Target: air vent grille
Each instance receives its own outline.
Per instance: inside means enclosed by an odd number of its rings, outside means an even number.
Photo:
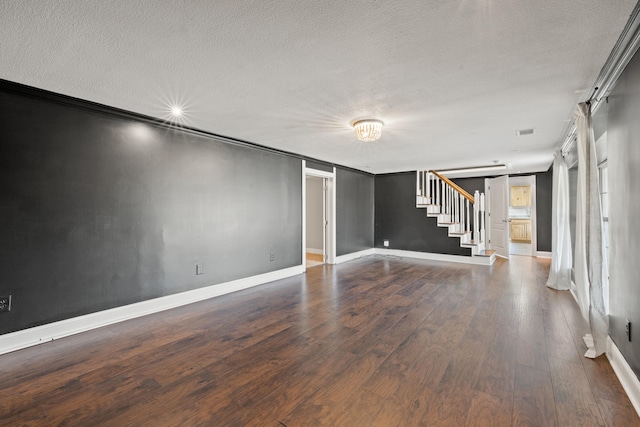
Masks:
[[[517,136],[522,136],[531,135],[534,133],[534,129],[525,129],[521,130],[517,130],[516,132]]]

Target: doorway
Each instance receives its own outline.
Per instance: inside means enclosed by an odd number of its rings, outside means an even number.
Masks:
[[[509,228],[509,253],[515,255],[534,256],[536,247],[535,234],[535,176],[520,176],[510,177],[509,182],[508,214]]]
[[[307,268],[324,264],[326,260],[326,242],[327,238],[326,234],[327,216],[326,210],[327,200],[327,178],[309,175],[306,175],[306,236],[305,259]]]
[[[529,176],[505,176],[485,180],[485,188],[487,188],[488,208],[487,228],[489,247],[497,251],[496,254],[506,258],[512,255],[536,256],[537,252],[536,227],[536,178],[534,174]]]
[[[329,167],[324,170],[307,167],[306,161],[303,161],[303,222],[302,245],[302,261],[304,269],[327,264],[334,264],[335,258],[335,168]]]

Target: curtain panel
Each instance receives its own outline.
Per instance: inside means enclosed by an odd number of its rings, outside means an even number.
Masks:
[[[568,168],[561,152],[557,151],[553,166],[552,221],[552,258],[549,277],[546,286],[558,290],[569,290],[571,286],[572,251],[571,246],[570,223],[569,187]]]
[[[576,214],[575,275],[577,299],[582,315],[589,324],[591,332],[584,337],[585,342],[589,348],[584,356],[594,358],[606,352],[606,341],[608,333],[608,316],[606,312],[604,294],[606,287],[607,273],[606,259],[604,259],[602,214],[599,191],[598,173],[595,144],[590,107],[589,103],[580,103],[576,115],[577,142],[578,156],[578,181]]]

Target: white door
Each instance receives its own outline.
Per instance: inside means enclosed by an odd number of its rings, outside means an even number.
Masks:
[[[509,258],[509,240],[508,217],[508,176],[505,175],[497,178],[489,179],[489,185],[490,213],[489,219],[490,229],[490,248],[496,250],[496,254],[505,258]]]

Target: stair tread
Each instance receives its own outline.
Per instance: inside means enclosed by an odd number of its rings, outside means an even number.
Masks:
[[[452,236],[463,236],[469,234],[471,234],[471,231],[467,231],[463,232],[450,232],[449,234]]]
[[[438,222],[438,225],[453,225],[460,224],[459,222]]]
[[[484,250],[482,251],[475,255],[485,257],[490,257],[497,251],[493,250]]]
[[[473,240],[468,241],[470,242],[461,242],[461,245],[475,246],[484,242],[480,241],[477,243]]]

